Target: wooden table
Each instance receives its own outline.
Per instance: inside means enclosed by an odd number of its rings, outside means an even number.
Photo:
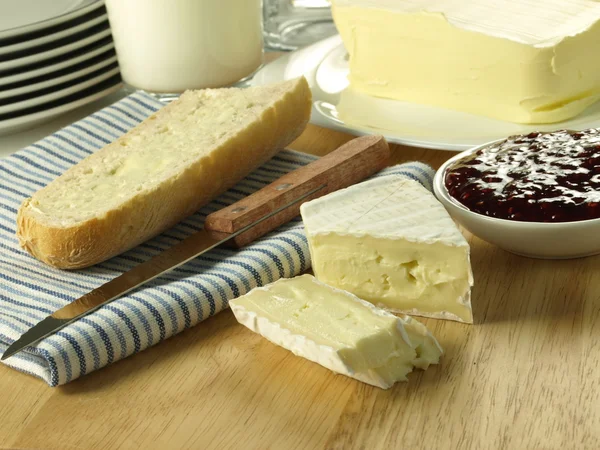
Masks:
[[[470,236],[475,284],[473,292],[474,326],[435,320],[424,320],[446,351],[440,365],[411,374],[409,381],[384,391],[338,375],[276,346],[238,324],[228,310],[156,346],[59,388],[51,388],[37,379],[1,366],[0,371],[0,448],[61,449],[82,448],[205,449],[390,449],[394,448],[453,449],[563,449],[600,449],[600,257],[563,261],[543,261],[514,256]],[[311,126],[290,148],[323,156],[352,137],[348,135]],[[438,166],[453,153],[393,146],[394,162],[419,160]]]

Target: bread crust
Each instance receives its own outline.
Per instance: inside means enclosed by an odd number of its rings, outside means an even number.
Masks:
[[[279,101],[264,111],[260,118],[244,130],[226,141],[208,156],[196,161],[183,170],[152,189],[130,198],[115,208],[100,216],[66,227],[44,222],[31,204],[32,198],[25,198],[17,214],[17,237],[22,248],[41,261],[52,266],[63,269],[74,269],[92,266],[130,249],[170,228],[234,185],[250,172],[263,164],[300,135],[308,123],[312,104],[310,89],[305,79],[301,78]],[[240,147],[244,149],[244,158],[239,158]],[[218,158],[213,157],[218,152]]]

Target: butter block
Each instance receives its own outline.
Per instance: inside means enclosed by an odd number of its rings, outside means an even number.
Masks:
[[[368,95],[437,106],[519,123],[552,123],[566,120],[577,115],[600,98],[600,60],[596,55],[600,42],[600,2],[592,0],[550,0],[543,2],[536,0],[443,0],[332,0],[333,17],[350,57],[350,90]]]
[[[417,182],[397,176],[384,176],[343,189],[303,204],[301,210],[310,249],[314,274],[322,282],[353,293],[357,296],[389,311],[472,323],[470,292],[473,280],[470,262],[470,247],[445,209],[430,192]]]
[[[310,275],[304,275],[289,279],[282,279],[263,287],[254,289],[247,294],[231,301],[230,306],[238,322],[272,342],[333,371],[384,389],[391,387],[396,382],[405,380],[414,367],[425,369],[431,364],[438,363],[442,350],[438,343],[425,326],[409,317],[397,317],[349,293],[326,285]]]

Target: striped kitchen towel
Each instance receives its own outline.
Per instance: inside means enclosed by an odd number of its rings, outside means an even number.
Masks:
[[[245,293],[254,287],[301,273],[310,267],[309,251],[301,220],[298,218],[241,250],[217,248],[115,301],[43,340],[39,344],[4,361],[7,365],[40,378],[52,386],[61,385],[149,347],[194,325],[227,308],[229,300]],[[0,161],[0,354],[26,330],[51,313],[87,292],[167,248],[202,227],[206,215],[246,196],[286,173],[312,161],[315,157],[292,151],[283,151],[266,164],[193,216],[157,237],[130,251],[88,269],[66,272],[47,266],[30,256],[19,247],[15,234],[15,217],[21,201],[62,173],[70,166],[127,131],[163,105],[144,93],[136,93]],[[383,170],[379,175],[400,174],[417,180],[430,189],[434,170],[422,163],[410,163]]]

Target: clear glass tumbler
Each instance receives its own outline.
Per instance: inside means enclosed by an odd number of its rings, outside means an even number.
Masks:
[[[332,18],[329,0],[263,0],[263,33],[266,48],[274,50],[293,50],[310,44],[330,36],[337,32]]]

